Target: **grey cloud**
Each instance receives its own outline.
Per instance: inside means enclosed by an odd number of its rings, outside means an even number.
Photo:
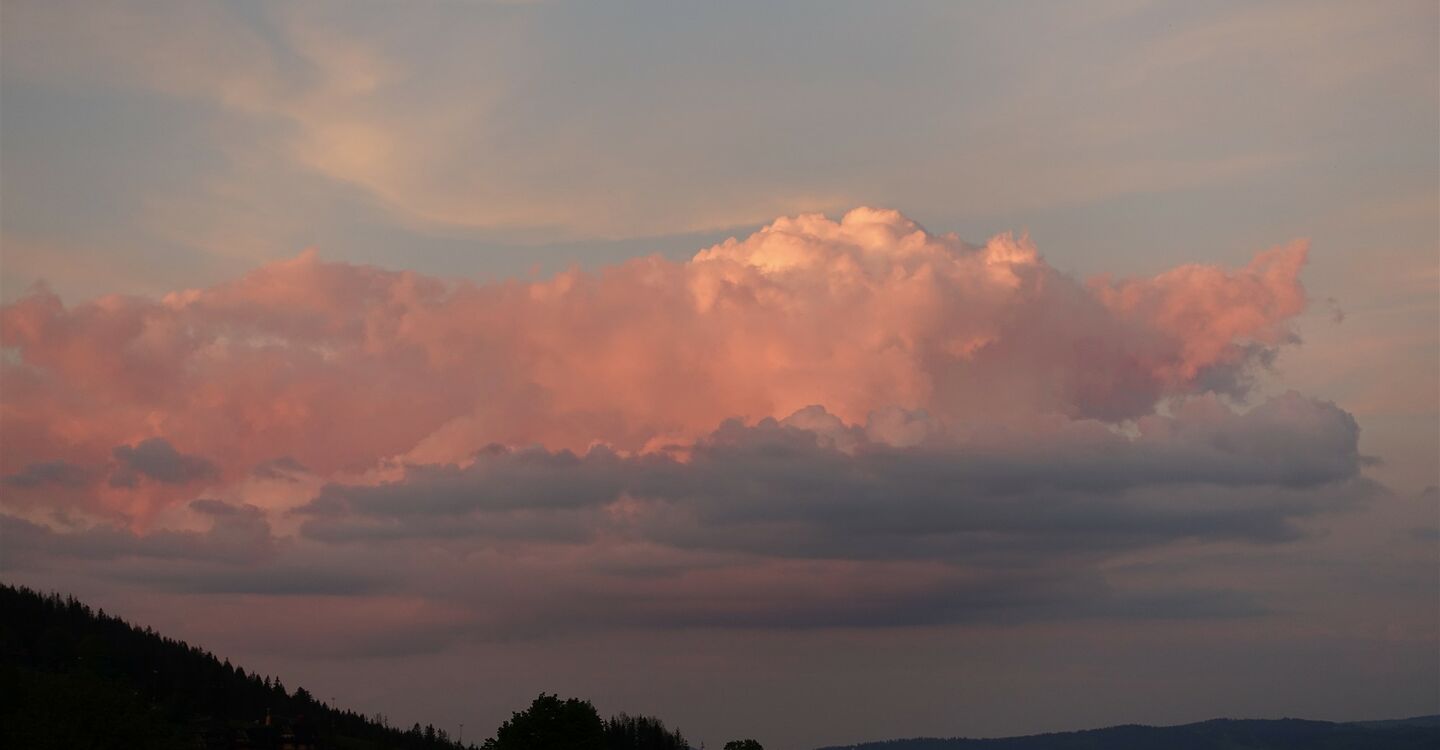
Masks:
[[[290,456],[283,456],[257,464],[252,470],[252,475],[258,478],[293,482],[297,481],[295,475],[306,473],[308,468]]]
[[[432,585],[428,567],[406,568],[419,550],[441,549],[466,590],[434,592],[474,610],[504,613],[465,631],[504,636],[588,627],[869,627],[1094,618],[1136,619],[1252,616],[1267,610],[1256,596],[1183,586],[1164,590],[1119,590],[1101,572],[1104,560],[1180,542],[1273,544],[1300,538],[1306,518],[1366,501],[1384,491],[1361,475],[1357,427],[1350,415],[1328,403],[1285,394],[1240,414],[1207,397],[1177,405],[1171,415],[1145,418],[1129,436],[1083,419],[1027,432],[925,423],[925,415],[886,416],[881,425],[847,426],[815,407],[786,420],[725,424],[695,446],[686,462],[658,455],[622,456],[603,448],[581,455],[537,449],[487,448],[468,466],[411,466],[401,480],[376,486],[329,485],[299,511],[302,539],[340,554],[363,553],[407,580]],[[870,437],[895,434],[904,426],[903,448]]]
[[[464,469],[453,466],[409,466],[404,482],[364,488],[360,493],[344,485],[328,485],[308,510],[315,513],[342,506],[363,515],[394,517],[455,514],[476,510],[566,509],[593,506],[615,498],[637,471],[666,461],[656,458],[623,459],[608,449],[598,447],[581,457],[569,451],[551,452],[541,448],[514,450],[493,446],[476,454],[472,465]],[[425,502],[414,502],[414,486],[426,487]]]
[[[303,523],[303,534],[311,540],[333,543],[399,541],[419,539],[440,540],[477,538],[542,542],[582,543],[593,538],[595,531],[604,520],[592,509],[555,512],[517,510],[504,513],[473,514],[459,517],[436,515],[393,517],[340,513],[328,513]]]
[[[956,444],[932,440],[905,449],[867,441],[860,430],[849,436],[852,452],[839,451],[834,440],[769,419],[753,426],[729,422],[696,447],[688,464],[657,455],[622,457],[601,448],[580,457],[567,452],[487,450],[469,466],[413,466],[402,481],[376,486],[330,485],[305,509],[304,535],[319,540],[479,537],[583,540],[604,529],[687,548],[715,548],[778,556],[864,558],[887,557],[966,557],[1034,548],[1108,551],[1188,538],[1274,541],[1293,537],[1295,519],[1343,505],[1369,490],[1359,476],[1358,429],[1350,416],[1334,406],[1290,394],[1239,415],[1205,402],[1176,417],[1154,418],[1132,439],[1084,422],[1065,431],[1022,441],[985,437]],[[613,520],[598,510],[624,496],[649,504],[635,518]]]
[[[110,478],[110,485],[118,487],[133,487],[142,477],[166,484],[183,484],[218,477],[218,469],[213,463],[202,457],[179,452],[164,438],[156,437],[147,439],[132,446],[128,445],[117,446],[112,453],[118,465]]]
[[[93,560],[115,560],[125,558],[143,558],[241,564],[255,563],[272,555],[275,542],[269,524],[257,507],[232,505],[213,500],[198,500],[191,503],[192,508],[215,519],[207,532],[163,530],[141,534],[122,527],[102,525],[71,531],[57,531],[21,518],[6,515],[0,516],[8,565],[18,561],[60,557]]]
[[[1203,589],[1156,591],[1117,590],[1093,572],[1046,570],[995,571],[979,578],[957,571],[921,585],[837,586],[828,591],[814,586],[758,587],[742,594],[690,596],[666,587],[643,592],[603,590],[585,592],[558,600],[540,612],[526,613],[530,619],[506,624],[514,632],[596,625],[669,628],[720,627],[783,629],[913,627],[953,624],[1014,624],[1060,619],[1176,619],[1250,617],[1266,613],[1265,605],[1249,594]]]
[[[84,467],[61,460],[31,463],[19,472],[3,477],[4,486],[22,489],[28,489],[51,485],[66,487],[80,487],[89,483],[94,473]]]
[[[1224,394],[1235,397],[1243,397],[1252,389],[1257,371],[1271,370],[1280,353],[1280,345],[1265,345],[1255,342],[1236,344],[1238,361],[1215,363],[1202,368],[1196,375],[1197,391]],[[1293,333],[1283,338],[1283,344],[1296,345],[1301,343],[1300,338]]]
[[[128,572],[116,577],[161,589],[184,593],[227,594],[251,594],[271,596],[354,596],[377,593],[381,586],[381,579],[366,572],[326,569],[286,562],[253,567],[182,568],[169,566],[163,568]]]
[[[1105,561],[1180,542],[1270,544],[1298,538],[1306,518],[1363,501],[1381,491],[1362,476],[1355,420],[1333,405],[1286,394],[1240,414],[1209,398],[1177,404],[1170,415],[1147,417],[1129,435],[1080,419],[1028,430],[935,424],[922,414],[885,414],[863,427],[845,425],[816,407],[784,421],[728,422],[694,446],[686,462],[661,455],[624,456],[600,447],[579,455],[561,450],[486,448],[466,466],[409,466],[400,480],[376,486],[330,484],[298,511],[300,537],[275,541],[259,509],[204,499],[189,507],[212,522],[211,531],[136,534],[124,529],[96,528],[63,534],[17,520],[5,523],[9,557],[117,561],[110,575],[164,591],[294,597],[319,594],[361,601],[395,592],[442,605],[413,623],[404,618],[358,635],[340,650],[385,652],[387,632],[425,631],[434,645],[465,638],[522,637],[584,628],[861,628],[1075,619],[1246,617],[1267,611],[1255,594],[1217,592],[1201,583],[1162,588],[1143,578],[1121,588]]]

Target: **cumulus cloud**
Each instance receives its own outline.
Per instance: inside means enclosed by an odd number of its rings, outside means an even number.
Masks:
[[[851,424],[881,410],[924,411],[940,425],[1048,414],[1113,421],[1143,417],[1163,398],[1208,390],[1218,381],[1242,385],[1249,368],[1291,337],[1286,322],[1305,306],[1297,274],[1306,252],[1303,244],[1269,251],[1241,270],[1191,266],[1147,279],[1078,281],[1049,267],[1027,240],[1000,236],[979,247],[926,231],[895,211],[856,209],[837,221],[816,214],[778,220],[748,238],[728,240],[682,263],[644,257],[592,274],[569,272],[541,282],[479,285],[322,261],[313,253],[263,267],[240,280],[154,299],[111,297],[67,308],[43,289],[4,308],[0,331],[15,359],[5,361],[7,432],[17,437],[1,460],[10,474],[33,462],[59,460],[95,466],[118,444],[134,444],[115,458],[148,465],[158,477],[201,476],[200,464],[180,466],[152,430],[163,422],[165,439],[217,462],[217,472],[232,477],[283,454],[323,476],[369,469],[388,457],[429,464],[455,461],[490,443],[583,450],[599,442],[630,452],[686,444],[728,419],[781,418],[813,403]]]
[[[1150,278],[1077,280],[1050,267],[1027,239],[1002,234],[979,246],[928,232],[896,211],[859,208],[836,221],[816,214],[780,219],[748,237],[727,240],[678,263],[654,257],[538,281],[483,285],[323,261],[312,252],[212,287],[173,293],[159,300],[112,296],[69,307],[41,289],[0,312],[7,450],[1,456],[12,558],[37,567],[72,560],[116,560],[113,576],[167,590],[367,597],[400,589],[425,600],[424,630],[442,634],[540,632],[560,625],[869,626],[1076,616],[1192,616],[1257,612],[1262,603],[1201,589],[1141,590],[1118,586],[1101,572],[1105,561],[1169,544],[1270,544],[1297,537],[1305,518],[1367,498],[1355,420],[1334,405],[1289,392],[1245,407],[1249,378],[1295,336],[1288,322],[1305,307],[1302,243],[1265,251],[1242,269],[1186,266]]]

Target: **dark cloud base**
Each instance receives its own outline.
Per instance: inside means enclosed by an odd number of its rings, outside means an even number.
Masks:
[[[1175,403],[1169,415],[1144,418],[1129,432],[1081,419],[1030,432],[933,424],[921,413],[903,417],[919,438],[901,446],[872,438],[877,425],[846,425],[815,406],[782,421],[728,422],[693,446],[683,461],[666,454],[623,455],[600,446],[585,453],[491,446],[464,465],[413,465],[395,481],[374,485],[329,483],[285,521],[298,524],[298,536],[279,535],[259,508],[204,499],[189,504],[209,530],[137,532],[105,525],[59,531],[18,518],[4,519],[6,570],[83,569],[144,590],[217,596],[320,597],[322,610],[394,596],[427,603],[335,643],[394,642],[393,634],[413,631],[437,649],[442,639],[531,637],[597,628],[880,628],[1094,619],[1244,618],[1269,611],[1263,597],[1193,584],[1122,584],[1103,572],[1106,561],[1181,544],[1277,545],[1301,537],[1304,519],[1359,504],[1384,492],[1362,476],[1355,420],[1333,405],[1286,393],[1242,414],[1208,396]],[[276,461],[257,476],[290,484],[303,467]]]

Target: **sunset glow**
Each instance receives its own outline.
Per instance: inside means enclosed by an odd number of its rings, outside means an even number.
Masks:
[[[587,696],[603,711],[673,716],[696,746],[752,732],[773,750],[898,737],[1020,734],[1123,723],[1298,715],[1334,721],[1440,713],[1440,71],[1434,3],[1156,4],[843,6],[604,12],[557,3],[61,3],[3,2],[0,272],[0,573],[5,583],[63,592],[304,685],[317,697],[410,722],[462,723],[477,742],[537,692]]]

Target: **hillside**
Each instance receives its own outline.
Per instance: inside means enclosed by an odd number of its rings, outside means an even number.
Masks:
[[[1219,719],[1177,726],[1161,727],[1127,725],[1090,730],[996,739],[936,738],[919,738],[827,747],[818,750],[1153,750],[1159,748],[1170,750],[1423,750],[1440,747],[1440,715],[1400,720],[1340,723],[1294,719],[1262,720]]]
[[[0,702],[0,748],[122,748],[249,749],[319,747],[346,750],[454,750],[462,746],[448,740],[443,731],[415,725],[407,730],[390,727],[362,715],[328,706],[300,687],[290,692],[279,679],[248,672],[199,648],[132,625],[72,599],[0,585],[0,683],[5,686],[5,700]]]

